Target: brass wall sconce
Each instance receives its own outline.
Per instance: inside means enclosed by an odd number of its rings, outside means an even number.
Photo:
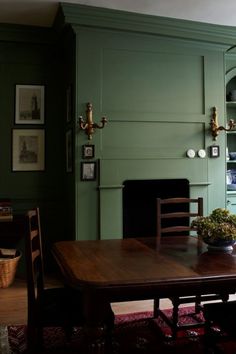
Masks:
[[[106,117],[102,117],[101,122],[101,124],[97,124],[93,122],[93,116],[92,105],[91,103],[87,103],[86,117],[86,121],[83,120],[82,116],[79,117],[79,123],[78,121],[79,127],[80,129],[84,130],[88,137],[88,141],[92,139],[92,135],[95,133],[95,129],[100,129],[104,128],[104,127],[107,122],[107,121]]]
[[[222,127],[224,126],[219,126],[218,122],[217,113],[216,107],[213,107],[213,111],[212,116],[210,123],[210,127],[211,133],[213,137],[213,140],[217,140],[217,136],[218,136],[220,131],[224,130],[225,131],[229,131],[233,129],[236,125],[236,123],[234,123],[234,120],[230,119],[228,123],[228,128]]]

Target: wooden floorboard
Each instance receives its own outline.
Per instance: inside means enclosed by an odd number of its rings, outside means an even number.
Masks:
[[[26,280],[21,278],[16,278],[11,286],[7,288],[0,288],[0,324],[8,325],[11,324],[27,324],[27,293]],[[51,287],[61,285],[58,279],[51,276],[46,278],[46,285]]]
[[[0,288],[0,324],[8,325],[19,324],[27,324],[27,298],[26,281],[20,278],[16,278],[13,284],[7,288],[4,289]],[[113,309],[116,314],[121,314],[135,312],[148,311],[152,310],[153,306],[153,300],[148,300],[146,301],[139,301],[119,303],[112,304]],[[58,286],[60,283],[58,279],[50,277],[47,277],[46,282],[46,286]]]
[[[0,324],[26,324],[27,318],[27,295],[26,284],[25,280],[21,279],[16,279],[12,285],[7,288],[0,288]]]
[[[19,324],[27,324],[27,298],[26,281],[21,278],[16,278],[13,284],[7,288],[4,289],[0,288],[0,324],[8,325]],[[149,311],[153,311],[153,300],[146,300],[144,301],[137,301],[117,303],[113,303],[112,307],[115,314],[122,314],[138,312]],[[52,287],[50,286],[55,286],[62,285],[58,279],[51,276],[46,277],[46,285]],[[163,299],[161,302],[161,307],[162,309],[171,307],[171,302],[167,299]],[[235,300],[236,296],[231,294],[230,300]],[[190,304],[185,305],[189,306]]]

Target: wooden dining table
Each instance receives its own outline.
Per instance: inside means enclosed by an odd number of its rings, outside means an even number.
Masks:
[[[206,245],[197,238],[192,236],[172,236],[163,238],[161,245],[157,244],[156,238],[133,238],[87,241],[61,241],[54,244],[53,249],[54,256],[63,274],[65,283],[83,293],[83,308],[85,320],[85,330],[89,353],[106,353],[105,328],[105,310],[109,303],[116,302],[161,298],[168,298],[174,296],[185,296],[218,293],[234,294],[236,290],[236,248],[231,252],[208,251]]]

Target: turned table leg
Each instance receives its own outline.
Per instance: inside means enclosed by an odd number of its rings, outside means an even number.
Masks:
[[[109,354],[111,353],[110,349],[111,339],[107,337],[112,335],[112,329],[107,327],[107,323],[109,322],[108,318],[110,313],[110,304],[103,299],[99,295],[94,293],[90,290],[84,292],[84,308],[85,324],[84,328],[85,334],[85,344],[86,348],[88,354]]]

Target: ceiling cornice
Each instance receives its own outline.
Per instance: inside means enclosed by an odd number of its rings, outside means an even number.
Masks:
[[[174,37],[187,40],[192,40],[221,45],[225,46],[228,48],[236,44],[236,27],[224,26],[186,20],[175,19],[171,18],[140,14],[123,11],[83,5],[65,3],[61,3],[59,9],[55,22],[55,27],[60,28],[64,25],[69,24],[73,26],[77,26],[99,28],[103,28],[126,31],[144,33],[163,36]]]

